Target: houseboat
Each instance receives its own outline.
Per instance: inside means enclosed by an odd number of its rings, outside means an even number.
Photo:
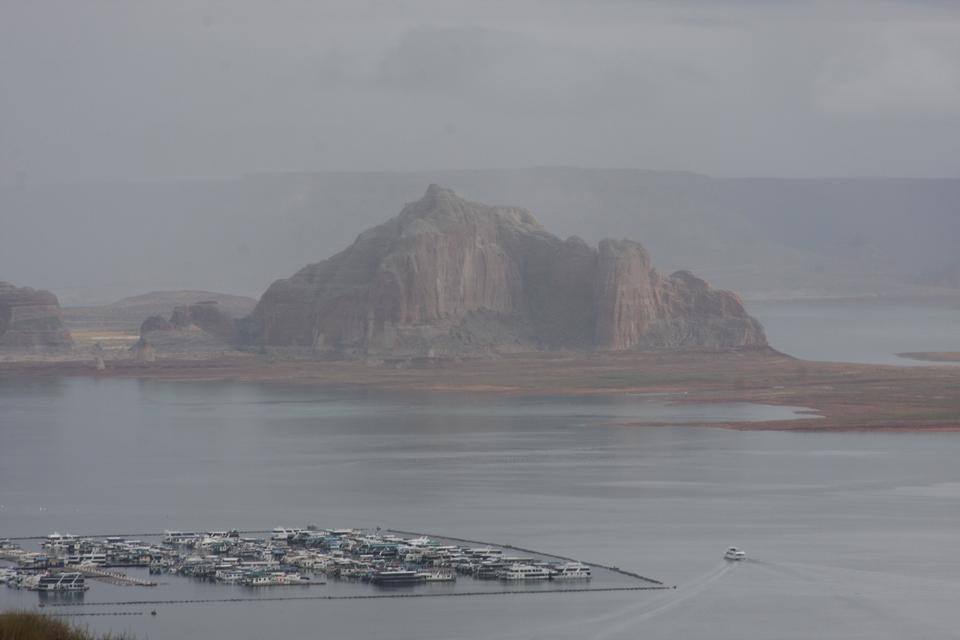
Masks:
[[[415,571],[403,569],[387,569],[385,570],[375,571],[370,577],[371,583],[383,586],[401,585],[422,583],[426,581],[426,576]]]
[[[592,577],[590,567],[581,563],[573,562],[569,562],[555,567],[550,577],[551,580],[578,580],[589,579]]]
[[[513,581],[544,580],[550,579],[551,575],[550,571],[547,567],[525,564],[513,564],[506,567],[501,573],[500,577],[502,580]]]
[[[27,587],[31,590],[41,592],[80,592],[85,591],[89,588],[85,584],[85,580],[83,575],[79,573],[61,573],[59,574],[47,574],[38,576],[36,582],[31,581]]]

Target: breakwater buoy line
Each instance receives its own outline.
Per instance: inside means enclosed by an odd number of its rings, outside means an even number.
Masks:
[[[585,565],[606,570],[666,588],[662,581],[651,578],[613,566],[608,566],[597,563],[579,560],[564,556],[542,552],[513,545],[467,539],[449,536],[406,531],[395,529],[387,529],[387,533],[394,533],[404,535],[422,536],[433,537],[458,542],[503,548],[571,562],[578,562]]]
[[[474,591],[443,593],[364,594],[344,595],[280,596],[189,599],[143,600],[99,602],[78,602],[46,603],[45,607],[131,606],[137,606],[171,604],[201,604],[292,601],[320,601],[386,599],[398,599],[464,597],[572,593],[643,591],[673,589],[666,586],[630,586],[628,587],[611,587],[528,590]]]
[[[144,612],[72,612],[70,613],[49,613],[43,614],[49,617],[96,617],[119,616],[140,616],[144,615]]]

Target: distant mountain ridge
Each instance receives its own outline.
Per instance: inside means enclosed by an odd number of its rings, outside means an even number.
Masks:
[[[596,249],[574,236],[565,241],[548,232],[529,212],[517,208],[488,206],[464,200],[448,189],[432,184],[421,199],[407,206],[395,217],[362,233],[349,248],[270,286],[251,315],[240,322],[240,341],[250,346],[306,348],[314,352],[351,356],[415,357],[453,356],[563,348],[614,350],[661,348],[755,348],[767,346],[762,326],[748,315],[735,294],[716,290],[686,271],[666,278],[655,272],[643,247],[628,240],[603,240]]]
[[[208,291],[182,290],[178,291],[155,291],[124,298],[107,305],[84,307],[65,307],[62,311],[64,320],[73,327],[107,328],[116,330],[133,331],[139,328],[142,321],[147,317],[161,315],[168,315],[178,307],[185,307],[205,302],[215,302],[220,310],[231,316],[236,317],[247,315],[256,305],[256,299],[247,297]]]
[[[149,289],[188,288],[239,292],[258,297],[272,281],[323,255],[331,255],[351,242],[359,232],[382,221],[383,212],[419,198],[426,183],[438,182],[475,201],[513,204],[537,213],[538,219],[561,236],[577,235],[594,244],[604,237],[630,237],[642,241],[664,272],[688,268],[720,287],[735,290],[746,298],[849,296],[947,291],[950,280],[917,279],[920,275],[941,270],[954,260],[956,238],[960,236],[960,179],[808,179],[718,178],[690,173],[553,167],[528,169],[398,172],[341,172],[258,174],[235,180],[140,184],[91,184],[0,189],[4,226],[0,239],[0,270],[7,278],[53,289],[66,307],[94,297],[107,300]]]

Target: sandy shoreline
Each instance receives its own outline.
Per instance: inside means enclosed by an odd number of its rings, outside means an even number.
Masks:
[[[146,364],[128,360],[108,362],[106,371],[96,371],[89,362],[0,362],[0,378],[48,378],[64,376],[103,377],[174,381],[222,381],[293,384],[331,388],[418,392],[445,392],[520,395],[579,395],[667,394],[684,403],[715,402],[744,402],[805,407],[822,417],[807,420],[713,423],[712,427],[748,430],[823,431],[960,431],[960,367],[872,365],[802,361],[771,350],[746,351],[615,353],[558,353],[513,355],[495,359],[423,363],[403,367],[347,361],[275,360],[259,356],[224,357],[202,360],[160,360]],[[651,423],[624,422],[624,426],[655,426]]]

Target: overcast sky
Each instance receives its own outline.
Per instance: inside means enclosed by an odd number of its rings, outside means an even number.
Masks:
[[[0,0],[0,184],[127,179],[216,178],[261,171],[368,169],[494,168],[552,165],[678,169],[733,176],[960,176],[960,1],[729,0],[510,1],[392,0],[94,2],[90,0]]]

